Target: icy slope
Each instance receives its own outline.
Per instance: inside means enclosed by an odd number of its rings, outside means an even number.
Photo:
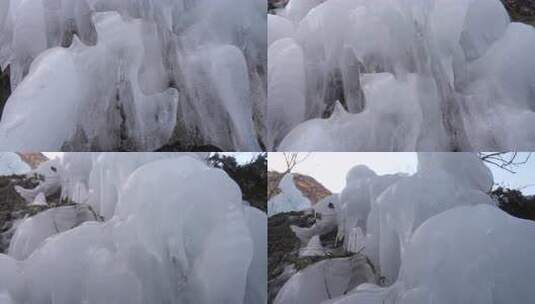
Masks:
[[[268,130],[270,149],[282,151],[453,151],[529,149],[535,147],[535,90],[533,86],[535,65],[531,55],[535,52],[535,29],[527,25],[511,22],[500,0],[426,0],[404,1],[380,0],[329,0],[325,1],[291,0],[287,6],[268,18],[269,55],[268,96]]]
[[[266,215],[256,209],[242,205],[240,189],[222,170],[209,168],[198,155],[173,154],[151,158],[151,154],[123,154],[124,166],[116,155],[103,153],[70,158],[59,170],[62,182],[67,172],[76,172],[69,181],[79,180],[94,171],[101,177],[99,184],[115,183],[116,187],[99,188],[100,197],[117,198],[107,203],[115,208],[103,208],[114,212],[104,222],[90,221],[68,231],[56,233],[45,240],[24,259],[18,262],[7,256],[0,255],[0,267],[3,271],[0,280],[0,294],[7,294],[16,303],[157,303],[264,303],[266,299]],[[24,234],[29,237],[43,233],[39,225],[25,225]],[[117,166],[107,171],[99,166],[108,156]],[[90,181],[88,194],[96,190]],[[119,171],[118,175],[111,175],[111,170]],[[3,275],[11,279],[4,283]]]
[[[0,67],[10,66],[13,95],[8,99],[0,124],[0,146],[8,150],[38,150],[42,151],[75,150],[155,150],[170,142],[178,141],[184,146],[199,144],[210,144],[224,150],[260,150],[259,140],[264,132],[266,51],[265,16],[265,3],[260,0],[249,1],[211,0],[192,1],[128,0],[104,1],[98,0],[48,1],[42,0],[2,0],[0,20]]]

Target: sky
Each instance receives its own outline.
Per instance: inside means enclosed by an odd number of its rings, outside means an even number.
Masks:
[[[340,192],[345,186],[345,177],[348,171],[356,165],[361,164],[366,165],[379,174],[402,173],[412,174],[416,172],[417,164],[417,158],[416,153],[311,153],[308,157],[294,168],[293,172],[312,176],[326,187],[333,192]],[[535,194],[535,186],[523,188],[524,186],[535,184],[535,153],[524,166],[517,167],[515,175],[493,166],[489,166],[493,174],[494,178],[496,184],[505,186],[516,189],[520,189],[524,194],[531,195]],[[282,153],[269,153],[268,160],[268,170],[285,171],[284,159]],[[519,157],[524,157],[527,153],[520,153]],[[308,153],[300,153],[304,156]]]

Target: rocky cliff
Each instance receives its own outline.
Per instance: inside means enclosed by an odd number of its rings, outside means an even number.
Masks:
[[[324,198],[332,194],[331,192],[314,178],[309,176],[297,173],[293,173],[294,175],[294,182],[296,186],[303,194],[303,195],[309,199],[312,205],[315,205],[319,201]],[[278,186],[282,178],[283,174],[275,171],[269,171],[268,174],[268,200],[272,197],[280,193]]]

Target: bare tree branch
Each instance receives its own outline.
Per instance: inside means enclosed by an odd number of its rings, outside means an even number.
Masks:
[[[479,156],[482,161],[499,168],[504,170],[510,173],[515,174],[517,168],[527,163],[530,158],[532,153],[527,153],[525,157],[521,157],[518,152],[479,152]]]

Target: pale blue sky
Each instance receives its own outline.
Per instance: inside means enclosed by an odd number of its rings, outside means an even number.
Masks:
[[[294,172],[300,173],[312,176],[333,192],[339,192],[345,185],[345,177],[348,171],[354,166],[358,164],[363,164],[368,166],[379,174],[384,174],[404,172],[410,174],[416,173],[417,161],[416,153],[311,153],[309,157],[295,168]],[[535,194],[535,186],[522,188],[535,183],[535,153],[526,164],[517,168],[517,174],[512,174],[490,165],[490,168],[494,176],[495,183],[517,189],[521,188],[525,194]],[[270,170],[283,171],[285,167],[282,153],[270,153],[268,157],[268,166]],[[521,153],[521,157],[527,154]]]

